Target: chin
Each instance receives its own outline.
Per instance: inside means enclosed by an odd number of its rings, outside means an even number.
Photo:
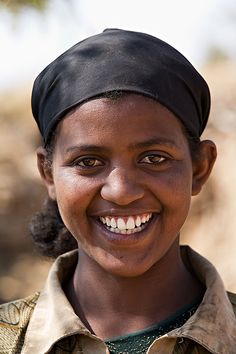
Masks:
[[[100,266],[104,269],[106,273],[119,277],[128,278],[134,277],[138,277],[143,275],[152,268],[153,264],[150,264],[150,260],[146,261],[135,260],[130,260],[123,259],[126,257],[113,258],[112,256],[113,260],[107,264],[100,264]]]

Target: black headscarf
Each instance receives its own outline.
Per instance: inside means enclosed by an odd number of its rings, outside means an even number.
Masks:
[[[43,70],[35,80],[32,95],[32,111],[44,140],[46,146],[51,134],[60,120],[74,107],[94,97],[110,91],[119,90],[140,93],[156,100],[165,106],[178,117],[192,136],[199,137],[205,128],[208,118],[210,107],[210,95],[208,86],[202,77],[185,57],[170,45],[159,39],[144,33],[114,29],[109,29],[97,35],[88,38],[78,43],[69,49],[56,59]]]

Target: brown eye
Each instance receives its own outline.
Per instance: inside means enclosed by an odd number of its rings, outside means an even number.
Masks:
[[[74,163],[75,166],[84,167],[95,167],[103,165],[102,161],[99,160],[95,158],[82,158],[78,160]]]
[[[159,164],[165,161],[167,159],[164,157],[159,155],[153,154],[152,155],[148,155],[143,158],[142,158],[141,162],[143,163],[150,164]]]

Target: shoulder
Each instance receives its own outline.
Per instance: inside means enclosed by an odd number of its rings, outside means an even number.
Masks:
[[[228,297],[232,305],[235,315],[236,315],[236,294],[229,292],[227,292]]]
[[[5,352],[13,353],[17,352],[23,344],[25,332],[34,308],[40,293],[37,293],[33,295],[25,298],[0,305],[0,352]]]
[[[1,328],[3,324],[11,326],[22,327],[27,323],[31,313],[35,306],[38,298],[39,297],[39,293],[35,293],[35,294],[28,297],[10,302],[0,305],[0,324]]]

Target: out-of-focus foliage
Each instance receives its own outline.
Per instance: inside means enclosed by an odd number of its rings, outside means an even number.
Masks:
[[[16,13],[20,10],[25,7],[28,7],[33,8],[39,10],[44,10],[49,1],[50,0],[0,0],[0,8],[2,7],[6,8],[11,11],[11,12]]]
[[[207,58],[207,62],[210,63],[221,62],[226,61],[230,59],[229,57],[224,49],[219,47],[220,46],[213,46],[209,48]]]

